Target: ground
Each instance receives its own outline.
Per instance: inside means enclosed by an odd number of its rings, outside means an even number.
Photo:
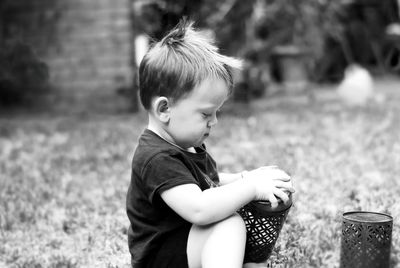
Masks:
[[[315,88],[315,98],[286,94],[257,100],[248,105],[230,103],[220,116],[219,124],[207,142],[207,146],[219,165],[220,170],[233,172],[265,165],[275,164],[285,169],[292,175],[295,187],[294,202],[273,254],[267,265],[275,267],[339,267],[340,257],[341,219],[343,212],[354,210],[376,211],[391,214],[394,220],[391,259],[391,267],[400,267],[400,205],[398,191],[400,184],[397,178],[400,171],[400,93],[399,80],[384,80],[376,81],[376,90],[384,96],[363,107],[348,107],[339,101],[333,91]],[[138,136],[144,128],[146,119],[142,111],[138,114],[91,115],[21,115],[3,116],[0,120],[0,267],[129,267],[129,256],[126,237],[128,222],[125,212],[125,197],[130,177],[130,162]]]

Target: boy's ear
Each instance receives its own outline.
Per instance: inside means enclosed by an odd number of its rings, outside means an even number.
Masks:
[[[170,102],[168,98],[163,96],[159,97],[157,97],[154,102],[154,110],[155,114],[159,119],[161,121],[164,123],[168,123],[170,118]]]

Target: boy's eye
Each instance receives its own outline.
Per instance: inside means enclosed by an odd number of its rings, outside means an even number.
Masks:
[[[211,114],[206,113],[202,113],[202,116],[205,118],[211,117]]]

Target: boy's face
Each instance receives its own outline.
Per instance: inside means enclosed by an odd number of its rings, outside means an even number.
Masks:
[[[210,78],[205,80],[195,88],[188,95],[174,103],[170,107],[170,119],[167,128],[167,130],[172,142],[185,149],[192,147],[199,147],[209,135],[213,126],[217,124],[217,113],[228,97],[228,88],[226,83],[222,79]]]

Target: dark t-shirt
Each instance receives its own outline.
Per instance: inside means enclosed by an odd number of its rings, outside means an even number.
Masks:
[[[165,204],[160,195],[164,191],[176,186],[184,184],[196,184],[203,190],[219,185],[219,179],[215,162],[207,152],[204,145],[195,149],[197,153],[187,152],[167,142],[147,128],[141,136],[133,158],[131,181],[127,195],[127,213],[131,224],[128,233],[128,241],[133,267],[146,267],[151,258],[158,255],[160,250],[164,250],[163,243],[178,234],[184,232],[189,232],[191,224],[177,214]]]

